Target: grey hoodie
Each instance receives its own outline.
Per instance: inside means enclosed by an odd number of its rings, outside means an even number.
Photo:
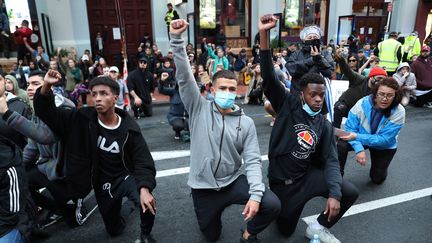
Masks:
[[[61,143],[52,131],[44,122],[34,115],[33,115],[31,121],[14,111],[4,116],[7,125],[28,138],[28,143],[25,147],[23,153],[23,163],[26,164],[35,162],[40,172],[47,176],[50,181],[64,176],[63,155]],[[74,106],[73,102],[59,95],[55,95],[55,102],[57,107],[69,108],[73,108]]]
[[[201,96],[193,75],[191,69],[185,49],[185,42],[180,36],[171,34],[171,48],[174,53],[174,59],[176,67],[176,76],[179,86],[180,96],[190,117],[191,143],[191,153],[190,170],[188,184],[192,189],[213,189],[218,190],[229,185],[241,175],[245,169],[249,187],[250,199],[255,201],[260,202],[265,190],[264,184],[262,181],[261,158],[255,126],[253,121],[250,117],[246,116],[238,106],[235,106],[235,110],[228,115],[222,116],[214,103],[206,100]],[[242,166],[242,157],[244,161],[244,166]]]
[[[397,72],[393,74],[393,78],[397,81],[400,87],[405,86],[409,87],[407,88],[409,89],[404,92],[410,92],[415,90],[416,88],[416,79],[415,74],[411,72],[411,69],[408,63],[407,62],[404,62],[400,63],[397,69]],[[409,74],[406,78],[399,72],[402,67],[408,67],[409,71],[408,70]]]

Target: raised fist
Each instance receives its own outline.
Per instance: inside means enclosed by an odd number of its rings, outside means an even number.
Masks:
[[[258,28],[260,31],[263,30],[269,30],[275,27],[278,20],[275,16],[271,14],[268,14],[261,17],[259,22],[258,24]]]
[[[61,74],[57,71],[53,70],[49,70],[46,74],[44,80],[46,82],[52,85],[57,83],[61,78]]]
[[[187,28],[189,24],[186,20],[182,19],[176,19],[178,20],[173,20],[170,25],[170,33],[179,35],[184,32]]]

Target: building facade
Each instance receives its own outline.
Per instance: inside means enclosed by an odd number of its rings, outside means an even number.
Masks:
[[[190,24],[188,32],[183,35],[190,43],[199,44],[204,36],[210,42],[214,41],[216,35],[221,28],[227,37],[228,45],[232,47],[250,47],[254,44],[259,16],[270,13],[277,14],[281,19],[279,27],[272,30],[270,37],[275,40],[280,34],[282,41],[299,41],[298,35],[303,26],[311,24],[319,25],[324,33],[323,41],[327,43],[331,39],[337,41],[348,37],[353,30],[359,36],[362,42],[371,41],[378,42],[386,31],[397,31],[406,36],[414,30],[419,32],[422,40],[429,34],[432,24],[432,1],[427,0],[285,0],[101,0],[9,0],[9,1],[28,3],[33,24],[39,25],[41,42],[50,51],[54,51],[58,46],[65,47],[73,46],[77,48],[79,54],[95,46],[96,36],[98,32],[104,37],[104,44],[105,54],[109,60],[117,60],[121,52],[121,42],[119,35],[120,22],[124,29],[128,56],[133,56],[137,51],[138,45],[143,35],[147,32],[165,53],[169,48],[169,43],[166,24],[164,20],[167,9],[166,3],[171,2],[181,18],[187,18]],[[8,0],[6,0],[6,7],[8,11]],[[115,6],[118,1],[120,6]]]

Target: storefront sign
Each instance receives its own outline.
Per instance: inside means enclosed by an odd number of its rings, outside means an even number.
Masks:
[[[215,0],[200,0],[200,20],[199,18],[200,24],[200,28],[203,29],[215,29],[216,27],[216,5]]]

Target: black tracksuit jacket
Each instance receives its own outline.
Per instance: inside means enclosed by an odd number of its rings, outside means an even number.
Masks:
[[[34,99],[34,106],[36,115],[63,141],[65,153],[66,179],[72,194],[74,198],[83,198],[90,192],[92,183],[96,186],[100,184],[99,177],[99,151],[97,147],[98,126],[97,122],[97,111],[92,107],[66,110],[55,106],[52,92],[46,95],[40,94],[40,88],[36,93]],[[145,187],[151,191],[155,188],[156,184],[155,176],[156,172],[153,159],[151,155],[137,123],[124,111],[116,108],[116,113],[121,116],[124,123],[121,127],[120,151],[122,154],[123,164],[130,175],[134,176],[138,188]]]

